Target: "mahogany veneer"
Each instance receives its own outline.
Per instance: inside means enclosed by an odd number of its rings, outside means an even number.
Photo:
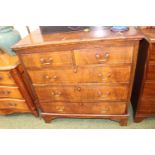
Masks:
[[[141,30],[145,37],[146,38],[141,41],[139,52],[138,60],[135,78],[134,83],[133,91],[132,96],[132,102],[134,109],[135,118],[135,122],[140,122],[146,117],[150,117],[155,116],[155,28],[149,28],[147,29],[143,29]]]
[[[134,27],[130,27],[129,31],[121,33],[116,32],[112,32],[109,30],[103,30],[102,34],[98,35],[98,32],[94,31],[86,31],[49,34],[41,34],[39,30],[34,32],[16,44],[13,48],[19,56],[25,71],[29,77],[29,83],[36,99],[36,103],[40,108],[42,116],[46,122],[50,122],[53,119],[61,117],[90,118],[108,118],[113,120],[120,121],[120,125],[127,125],[128,115],[128,110],[136,63],[139,43],[143,35],[137,31]]]

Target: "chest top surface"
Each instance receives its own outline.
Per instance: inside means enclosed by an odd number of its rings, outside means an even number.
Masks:
[[[65,33],[43,34],[39,31],[41,30],[37,30],[31,33],[26,37],[24,38],[12,47],[13,49],[17,51],[21,49],[36,47],[40,46],[51,45],[63,44],[72,43],[85,42],[89,41],[106,40],[139,40],[143,38],[143,34],[137,29],[134,27],[129,27],[129,30],[125,32],[113,32],[109,29],[97,31],[97,30],[88,31],[66,32]]]
[[[149,29],[142,29],[141,31],[144,35],[145,39],[146,39],[151,43],[155,43],[155,28],[151,28]]]

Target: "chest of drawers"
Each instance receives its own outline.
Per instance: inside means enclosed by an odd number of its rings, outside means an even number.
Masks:
[[[128,117],[128,109],[136,62],[139,42],[142,36],[135,28],[131,27],[128,32],[120,33],[114,33],[109,30],[103,30],[103,33],[101,37],[96,36],[95,31],[85,32],[75,32],[52,34],[46,34],[42,35],[39,31],[32,33],[13,47],[13,48],[17,53],[30,79],[29,83],[32,87],[33,91],[37,98],[38,102],[36,102],[40,108],[42,116],[46,122],[50,122],[52,119],[62,117],[89,118],[108,118],[113,120],[120,121],[120,125],[126,125]]]
[[[140,44],[140,51],[139,53],[137,66],[136,73],[135,77],[133,90],[132,97],[132,102],[134,109],[135,118],[135,122],[140,122],[146,117],[148,117],[155,116],[155,29],[144,29],[140,31],[142,31],[145,37],[145,38]]]
[[[36,116],[38,116],[38,111],[37,113],[36,107],[33,102],[33,100],[27,88],[26,84],[24,80],[24,70],[23,70],[21,65],[19,65],[17,56],[12,57],[6,54],[1,50],[0,51],[0,115],[5,115],[15,113],[32,113]]]

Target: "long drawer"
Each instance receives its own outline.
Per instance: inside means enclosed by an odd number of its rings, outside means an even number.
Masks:
[[[15,85],[15,83],[12,77],[11,76],[10,72],[8,71],[0,71],[0,85]]]
[[[29,111],[29,109],[27,105],[24,100],[9,99],[0,99],[0,109],[17,109],[22,110]]]
[[[131,67],[129,66],[116,67],[112,67],[106,66],[108,67],[101,66],[97,66],[99,67],[80,67],[74,68],[54,69],[35,70],[29,70],[28,72],[30,76],[33,83],[36,84],[53,84],[72,83],[100,83],[104,82],[115,83],[121,82],[124,83],[128,83],[130,78]]]
[[[151,62],[155,62],[155,44],[152,44],[152,49],[150,50],[150,54],[149,59]]]
[[[148,70],[146,74],[146,80],[155,81],[155,65],[148,65]]]
[[[155,83],[145,83],[144,86],[142,97],[143,99],[148,98],[150,98],[155,99]]]
[[[143,113],[146,114],[144,113],[149,114],[155,114],[155,98],[154,100],[150,99],[146,100],[148,99],[145,99],[141,100],[141,104],[140,102],[138,109],[138,113]]]
[[[90,101],[99,100],[120,101],[126,101],[128,96],[128,86],[101,86],[103,85],[97,86],[91,86],[93,85],[87,86],[81,86],[77,85],[75,86],[54,86],[50,87],[38,86],[35,87],[36,92],[40,101],[80,101]]]
[[[0,98],[12,98],[23,99],[23,98],[18,88],[19,87],[14,87],[4,86],[0,86]]]
[[[27,68],[41,68],[52,67],[69,66],[73,64],[72,60],[72,56],[71,51],[63,51],[59,52],[52,52],[38,53],[28,54],[24,54],[22,55],[22,59],[24,63]]]
[[[74,50],[75,60],[77,65],[82,65],[99,64],[111,64],[128,63],[132,63],[133,51],[133,46],[128,46],[128,45],[126,46],[113,46],[109,47],[105,46],[98,48],[93,48]]]
[[[126,103],[120,102],[114,102],[116,103],[110,102],[98,102],[94,103],[82,102],[78,103],[74,102],[73,103],[61,102],[42,102],[41,104],[43,111],[44,112],[51,113],[68,114],[110,114],[108,115],[117,114],[124,114],[125,112],[126,107]]]

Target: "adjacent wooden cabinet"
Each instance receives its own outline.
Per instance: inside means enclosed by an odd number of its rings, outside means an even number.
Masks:
[[[130,101],[131,93],[137,58],[139,43],[142,37],[138,30],[133,27],[130,27],[129,31],[120,33],[121,32],[112,32],[109,30],[103,30],[100,35],[97,31],[57,33],[53,34],[42,34],[39,30],[32,33],[14,46],[13,49],[17,52],[25,71],[29,78],[28,82],[33,92],[34,96],[36,96],[36,103],[40,109],[42,116],[46,122],[50,122],[52,119],[61,117],[94,118],[108,118],[113,120],[120,121],[120,125],[127,125],[128,115],[128,109]]]
[[[5,54],[1,49],[0,52],[0,115],[4,115],[16,113],[32,113],[36,116],[38,116],[38,114],[37,110],[27,86],[24,79],[25,78],[24,71],[21,65],[19,65],[19,61],[17,57],[16,56],[12,56],[12,57],[7,54]]]
[[[143,29],[141,30],[145,37],[146,38],[142,40],[140,46],[138,59],[137,64],[136,72],[132,94],[132,102],[134,110],[135,118],[135,122],[140,122],[146,117],[148,117],[155,116],[155,28],[150,28],[146,29]]]

